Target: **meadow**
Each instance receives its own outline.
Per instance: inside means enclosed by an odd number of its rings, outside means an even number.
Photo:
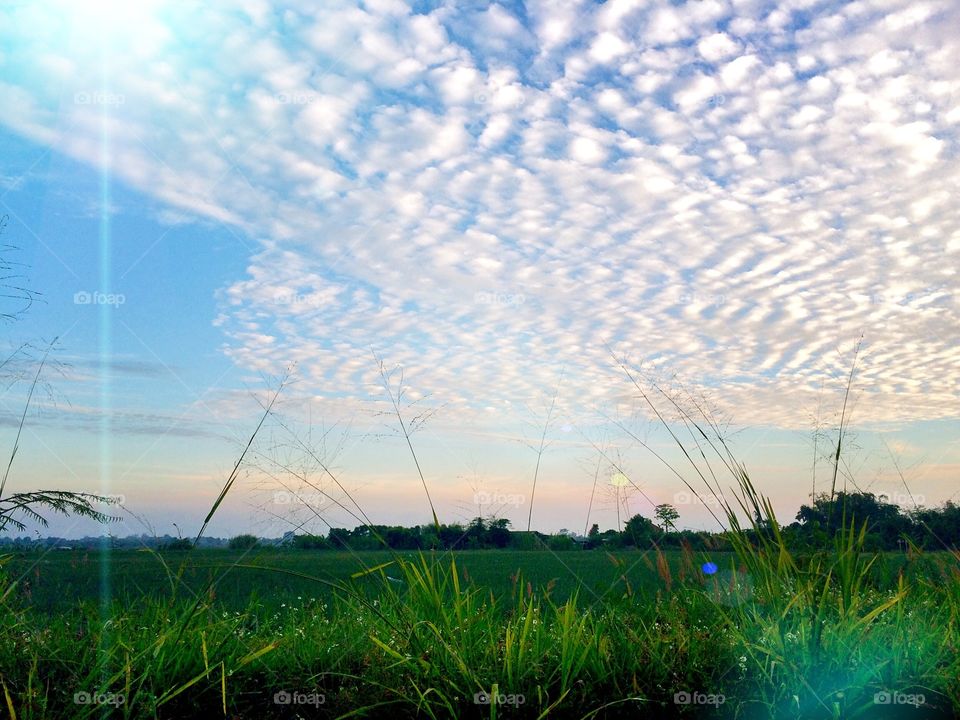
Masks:
[[[252,602],[271,610],[297,603],[298,598],[328,599],[335,594],[333,585],[350,581],[353,573],[392,561],[392,553],[383,551],[342,552],[256,548],[251,551],[197,549],[187,553],[158,553],[142,550],[86,551],[37,551],[12,555],[7,566],[10,576],[23,577],[16,594],[36,611],[50,614],[68,612],[80,602],[100,603],[107,591],[119,607],[131,606],[146,599],[161,600],[171,597],[171,586],[165,566],[173,565],[181,574],[176,588],[181,597],[194,597],[213,583],[210,593],[219,605],[231,611],[242,610]],[[456,552],[456,561],[463,581],[486,589],[501,598],[514,592],[518,577],[555,601],[565,602],[574,592],[598,602],[634,589],[655,587],[658,578],[652,552],[623,552],[478,550]],[[380,593],[376,576],[357,580],[355,589],[373,595]],[[665,555],[672,566],[680,568],[680,553],[667,551]],[[397,555],[410,562],[417,561],[418,553],[404,552]],[[709,559],[722,562],[723,554],[711,554]],[[101,584],[102,572],[110,580],[106,588]],[[444,558],[442,551],[432,557]]]
[[[800,559],[777,545],[776,533],[706,561],[716,563],[717,573],[704,573],[704,557],[690,552],[484,551],[427,554],[378,552],[340,553],[263,549],[251,551],[197,550],[190,553],[46,551],[6,557],[0,668],[6,709],[11,718],[46,718],[523,717],[600,718],[675,717],[813,718],[954,717],[960,707],[957,652],[960,587],[956,558],[946,553],[878,556],[857,548],[863,536],[853,531],[833,550]],[[111,601],[105,604],[101,578],[109,578]]]

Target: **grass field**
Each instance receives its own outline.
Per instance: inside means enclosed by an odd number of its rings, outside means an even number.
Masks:
[[[707,558],[685,553],[574,551],[475,551],[431,556],[262,549],[249,552],[210,550],[187,553],[114,552],[104,557],[76,550],[7,557],[0,668],[7,713],[18,718],[187,717],[268,718],[297,717],[770,717],[811,718],[954,717],[958,709],[960,578],[952,555],[878,557],[859,552],[852,534],[846,548],[802,559],[772,554],[773,546],[708,558],[719,566],[716,575],[706,576],[699,567]],[[101,577],[108,577],[113,603],[101,607]],[[388,563],[361,578],[352,574]]]
[[[195,550],[189,553],[158,553],[125,550],[102,553],[84,550],[33,552],[14,555],[7,565],[11,577],[23,578],[15,594],[41,613],[61,613],[74,608],[79,600],[98,604],[107,593],[121,606],[130,606],[146,597],[160,600],[171,596],[171,586],[164,563],[184,570],[177,590],[181,596],[192,597],[214,580],[213,595],[216,603],[231,611],[243,609],[251,602],[272,609],[295,603],[298,597],[329,598],[334,589],[311,578],[334,582],[348,581],[353,574],[394,559],[390,552],[364,551],[360,553],[283,550],[258,548],[248,552],[228,550]],[[511,593],[518,575],[535,590],[561,603],[577,590],[582,598],[597,602],[632,591],[656,588],[658,579],[653,552],[534,551],[480,550],[455,553],[462,581],[493,592],[498,598]],[[379,592],[379,582],[371,577],[357,585],[373,593]],[[673,568],[680,571],[680,553],[667,551],[665,555]],[[724,563],[724,554],[714,553],[700,560]],[[405,552],[398,556],[414,561],[417,553]]]

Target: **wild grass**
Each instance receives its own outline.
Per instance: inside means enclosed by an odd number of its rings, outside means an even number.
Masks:
[[[956,708],[956,622],[960,602],[955,571],[952,585],[923,575],[884,588],[862,582],[869,560],[846,555],[860,539],[856,533],[839,552],[800,563],[784,557],[770,563],[768,549],[754,548],[730,563],[738,576],[752,578],[752,590],[739,595],[700,573],[680,578],[673,564],[649,558],[664,574],[661,584],[596,601],[577,595],[556,603],[518,578],[513,593],[499,597],[464,580],[448,559],[426,555],[391,566],[392,583],[382,567],[382,592],[371,600],[359,587],[360,578],[342,585],[327,601],[309,600],[273,610],[255,602],[240,611],[226,611],[208,596],[197,604],[149,598],[138,606],[116,606],[105,616],[92,602],[63,616],[45,616],[5,602],[0,649],[0,676],[10,697],[8,712],[22,718],[102,717],[104,707],[74,704],[75,693],[124,695],[116,717],[189,717],[200,708],[204,717],[284,717],[287,707],[273,703],[277,693],[323,694],[316,716],[381,716],[386,705],[393,717],[486,717],[494,708],[474,703],[483,693],[524,698],[523,705],[499,707],[502,716],[607,717],[676,716],[695,710],[673,702],[679,692],[725,697],[715,714],[748,717],[877,717],[876,693],[922,694],[926,704],[910,717],[952,716]],[[715,710],[701,705],[696,715]]]
[[[456,553],[388,554],[377,559],[358,557],[358,570],[348,579],[329,579],[286,567],[273,572],[316,583],[327,595],[278,608],[253,601],[241,610],[227,610],[215,599],[220,573],[201,586],[184,582],[185,564],[175,568],[157,554],[170,588],[169,595],[103,608],[88,602],[59,617],[40,613],[8,589],[16,578],[5,576],[0,605],[0,689],[8,716],[25,720],[71,717],[174,718],[184,717],[599,718],[714,716],[745,718],[797,718],[954,717],[960,714],[960,559],[955,553],[925,554],[915,547],[899,565],[865,549],[866,526],[844,512],[835,544],[801,556],[788,547],[773,509],[728,447],[718,425],[701,407],[690,413],[673,395],[656,386],[648,392],[625,366],[627,377],[666,426],[693,470],[693,482],[674,468],[694,493],[696,483],[721,498],[720,470],[734,482],[721,511],[732,551],[713,572],[705,557],[686,550],[673,562],[655,546],[642,560],[655,580],[638,586],[630,584],[624,558],[609,557],[622,576],[603,594],[578,589],[561,599],[517,576],[509,593],[497,593],[472,579]],[[409,428],[392,393],[392,407],[438,523]],[[236,468],[205,520],[208,524],[234,482]],[[238,574],[257,566],[238,559],[222,571]],[[665,403],[678,418],[669,422],[653,398]],[[839,464],[842,427],[835,456]]]

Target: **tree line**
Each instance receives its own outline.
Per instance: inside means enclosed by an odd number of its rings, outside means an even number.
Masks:
[[[727,545],[726,532],[676,530],[673,522],[680,516],[669,505],[656,507],[655,516],[659,523],[638,513],[625,522],[622,530],[610,529],[601,531],[595,523],[586,535],[563,531],[553,534],[512,530],[508,519],[477,517],[465,524],[422,525],[413,527],[378,525],[357,527],[353,529],[331,528],[326,536],[309,534],[288,535],[285,545],[298,549],[361,550],[391,548],[396,550],[467,549],[543,549],[562,550],[606,548],[613,549],[686,546],[694,550],[721,550]],[[827,494],[818,495],[812,503],[802,505],[793,522],[780,528],[789,545],[800,550],[812,550],[831,546],[836,535],[853,522],[859,530],[866,523],[866,549],[880,551],[902,550],[911,544],[927,550],[960,548],[960,507],[950,501],[937,508],[904,509],[868,492],[838,492],[832,498]],[[761,522],[758,531],[765,531]]]

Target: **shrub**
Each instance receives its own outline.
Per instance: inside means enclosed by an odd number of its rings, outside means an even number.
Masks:
[[[186,538],[179,538],[163,544],[158,548],[163,551],[188,551],[194,548],[192,541]]]
[[[228,545],[229,549],[240,550],[250,549],[257,546],[259,541],[257,537],[251,534],[241,534],[230,539]]]

